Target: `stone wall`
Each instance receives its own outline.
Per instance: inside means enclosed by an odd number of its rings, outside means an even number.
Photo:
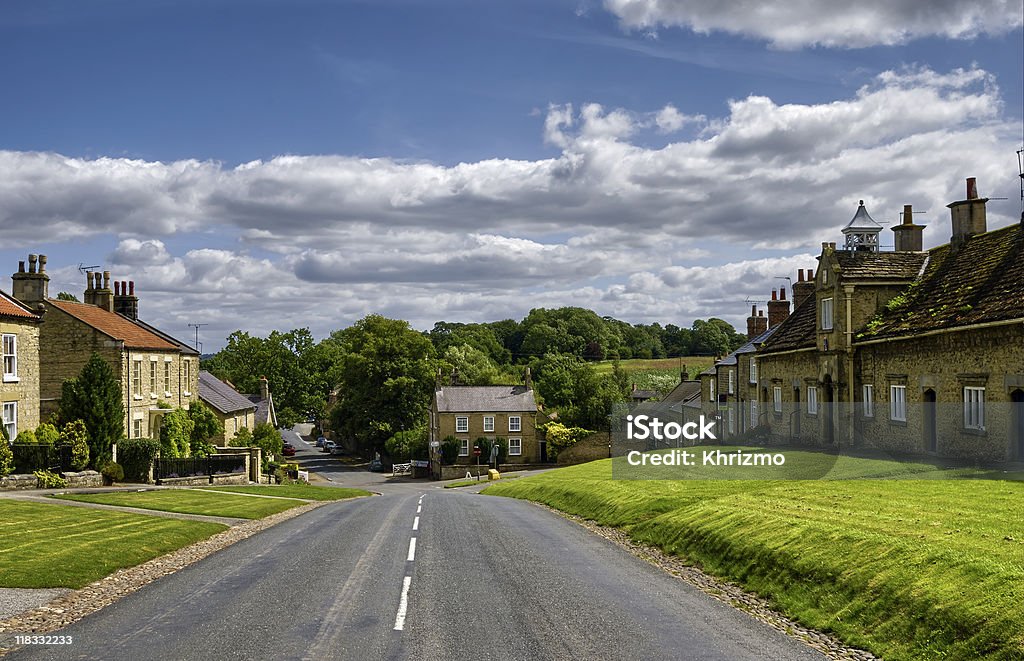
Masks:
[[[557,457],[557,464],[562,465],[569,465],[580,464],[610,457],[610,446],[612,442],[610,432],[597,432],[560,451]]]
[[[477,474],[477,468],[475,464],[471,466],[461,465],[449,465],[441,466],[441,475],[439,479],[444,480],[448,480],[464,478],[468,471],[474,478]],[[498,470],[502,473],[529,470],[535,470],[540,468],[555,467],[551,464],[499,464]],[[491,466],[481,463],[480,472],[482,481],[487,481],[487,471]]]
[[[249,484],[248,474],[243,473],[227,473],[213,475],[211,480],[210,476],[197,476],[160,479],[161,486],[199,486],[220,485],[244,485]]]
[[[24,490],[37,488],[37,478],[31,474],[13,474],[6,476],[0,477],[0,490]]]
[[[91,470],[77,472],[66,472],[60,475],[66,480],[68,488],[95,487],[103,486],[103,477],[99,472]]]
[[[34,430],[40,423],[39,391],[40,383],[39,342],[40,324],[32,321],[23,322],[5,319],[0,319],[0,334],[16,334],[17,380],[5,381],[0,374],[0,402],[17,402],[17,431]],[[11,443],[16,439],[10,438]]]

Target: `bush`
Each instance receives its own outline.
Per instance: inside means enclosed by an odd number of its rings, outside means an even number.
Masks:
[[[268,423],[261,423],[256,425],[253,431],[253,439],[252,444],[262,449],[265,455],[271,455],[280,456],[283,450],[283,440],[278,430]]]
[[[236,432],[234,436],[229,442],[229,446],[236,447],[249,447],[253,445],[253,439],[252,432],[247,427],[243,427]]]
[[[481,437],[474,440],[474,445],[479,447],[481,451],[480,460],[480,464],[489,464],[491,455],[492,447],[495,443],[498,445],[498,464],[505,463],[507,452],[507,442],[503,437],[498,437],[493,440],[485,437]]]
[[[29,444],[33,445],[38,443],[35,433],[31,430],[25,430],[20,432],[15,440],[15,443],[20,444]]]
[[[47,445],[51,446],[56,445],[59,439],[59,432],[56,426],[52,424],[44,422],[39,425],[35,431],[36,443],[43,445]]]
[[[146,482],[149,477],[149,472],[154,460],[160,449],[159,441],[143,438],[136,438],[132,439],[122,439],[117,444],[118,459],[123,469],[125,479],[132,482]]]
[[[578,427],[567,427],[561,423],[551,422],[544,425],[545,436],[547,441],[548,457],[552,461],[556,459],[560,451],[574,445],[581,440],[595,433],[595,432]]]
[[[10,474],[14,469],[14,463],[13,454],[10,447],[6,441],[0,439],[0,476],[4,476]]]
[[[186,457],[190,456],[191,438],[194,427],[194,422],[189,416],[186,410],[179,407],[164,415],[161,422],[160,430],[161,456],[167,458]]]
[[[71,467],[76,470],[82,470],[88,465],[89,459],[89,454],[88,433],[85,424],[82,420],[75,420],[66,424],[61,431],[58,441],[58,445],[69,445],[72,449]]]
[[[37,480],[37,488],[63,488],[67,486],[66,480],[60,476],[48,470],[38,470],[33,473]]]
[[[105,479],[112,483],[124,481],[124,468],[118,463],[111,461],[104,464],[101,470],[101,473]]]
[[[440,452],[443,464],[447,465],[451,465],[455,463],[458,457],[460,442],[453,436],[447,436],[441,443],[440,448]]]

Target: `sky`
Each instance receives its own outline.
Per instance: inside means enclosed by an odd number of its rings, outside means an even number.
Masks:
[[[634,323],[689,324],[716,315],[744,329],[750,305],[815,263],[823,241],[843,241],[840,231],[863,201],[876,221],[891,226],[908,203],[925,229],[926,248],[950,240],[949,202],[965,198],[965,178],[976,177],[980,194],[989,198],[989,229],[1019,221],[1022,206],[1017,151],[1024,146],[1024,11],[1019,0],[864,0],[860,2],[665,0],[6,0],[0,8],[0,272],[13,273],[29,253],[47,254],[51,293],[84,291],[86,266],[135,282],[142,318],[185,340],[199,323],[203,351],[217,351],[236,328],[260,335],[307,326],[319,338],[375,312],[426,330],[439,320],[467,322],[520,319],[535,307],[579,306]]]

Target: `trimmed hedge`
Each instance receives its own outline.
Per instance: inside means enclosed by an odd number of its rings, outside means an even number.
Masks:
[[[118,462],[123,469],[125,480],[131,482],[144,482],[148,480],[151,466],[160,449],[160,442],[153,439],[136,438],[132,439],[122,439],[117,444],[117,450]]]

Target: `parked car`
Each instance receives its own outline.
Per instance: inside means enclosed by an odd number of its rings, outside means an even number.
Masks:
[[[374,459],[369,462],[368,470],[372,472],[383,472],[384,470],[382,462],[378,459]]]
[[[334,447],[329,451],[333,455],[342,455],[346,454],[346,452],[340,443],[336,443]]]
[[[331,452],[334,447],[336,447],[335,442],[331,441],[324,441],[322,452]]]
[[[316,441],[316,447],[323,447],[324,445],[327,441],[326,437],[322,436],[319,436]]]
[[[282,455],[285,456],[294,456],[296,453],[296,449],[293,445],[289,443],[285,443],[283,446]]]

